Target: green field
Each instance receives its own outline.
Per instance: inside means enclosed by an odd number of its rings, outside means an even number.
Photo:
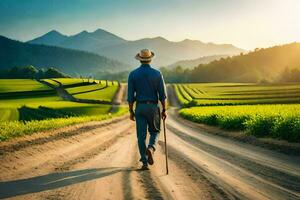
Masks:
[[[259,137],[270,137],[282,139],[292,142],[300,142],[300,103],[300,88],[300,84],[255,84],[233,83],[204,83],[202,84],[178,84],[174,85],[175,91],[179,101],[183,107],[189,107],[180,110],[179,112],[182,117],[195,122],[218,126],[224,129],[243,130],[245,133]]]
[[[81,83],[89,81],[87,79],[71,78],[54,78],[56,79],[52,79],[57,81],[59,82],[63,85],[65,86],[70,85]]]
[[[102,90],[85,93],[73,95],[77,98],[82,99],[93,99],[102,101],[111,102],[113,97],[116,92],[118,88],[117,86],[110,86],[106,88],[105,88]]]
[[[19,119],[19,115],[18,110],[14,108],[5,107],[1,108],[0,106],[0,114],[1,114],[0,118],[0,122],[7,121],[12,121],[17,120]]]
[[[105,114],[111,109],[111,105],[92,104],[72,102],[63,100],[58,96],[54,90],[34,80],[20,79],[2,79],[0,82],[2,83],[1,88],[2,94],[7,96],[3,99],[0,95],[0,121],[12,121],[20,119],[20,107],[27,107],[32,109],[36,109],[36,112],[43,113],[38,111],[40,106],[48,108],[78,116]],[[84,86],[73,87],[66,89],[77,98],[96,99],[111,101],[117,89],[116,85],[112,86],[111,81],[108,87],[105,87],[103,80],[103,84],[92,84]],[[57,79],[65,84],[77,84],[80,80],[82,83],[82,79]],[[57,83],[47,78],[47,80],[52,84]],[[8,95],[17,92],[14,96]],[[27,83],[23,85],[22,83]],[[39,91],[39,93],[35,92]]]
[[[24,106],[31,108],[38,109],[39,106],[50,108],[75,114],[79,116],[86,115],[90,115],[105,114],[110,110],[111,106],[109,105],[94,104],[80,103],[65,101],[60,98],[61,97],[55,96],[49,96],[47,97],[24,98],[17,99],[7,100],[9,99],[1,100],[0,98],[0,121],[8,121],[19,120],[19,114],[18,109]]]
[[[0,94],[3,93],[18,92],[35,91],[48,90],[52,90],[49,87],[42,84],[34,80],[28,79],[0,79]]]
[[[59,87],[61,85],[59,83],[51,79],[43,79],[43,81],[45,81],[56,87]]]
[[[204,83],[202,84],[176,84],[174,87],[179,100],[182,105],[187,107],[192,106],[199,106],[222,105],[232,105],[255,104],[262,104],[285,103],[300,103],[300,84],[259,84],[225,83]]]
[[[82,103],[67,101],[58,96],[55,90],[35,80],[21,79],[0,79],[0,134],[0,141],[19,135],[32,133],[36,131],[40,131],[86,121],[105,119],[125,113],[125,109],[121,108],[116,113],[110,114],[111,105],[105,104],[100,104]],[[105,81],[89,81],[80,79],[66,78],[54,79],[56,80],[47,79],[43,80],[59,88],[60,82],[64,87],[66,86],[68,92],[76,98],[100,100],[110,102],[118,89],[117,82],[109,82],[107,87]]]

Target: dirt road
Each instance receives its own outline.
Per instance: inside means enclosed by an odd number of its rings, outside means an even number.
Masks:
[[[163,135],[161,134],[158,149],[155,153],[155,164],[150,171],[138,171],[139,165],[134,124],[125,117],[103,122],[92,122],[45,133],[38,134],[0,144],[0,198],[23,199],[181,199],[300,199],[300,157],[290,156],[235,141],[207,133],[194,124],[178,118],[175,108],[170,108],[167,122],[170,174],[165,176],[163,141]],[[169,98],[174,98],[171,90]],[[173,100],[172,105],[176,104]]]

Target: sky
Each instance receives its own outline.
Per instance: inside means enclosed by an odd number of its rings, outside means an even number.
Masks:
[[[154,37],[161,36],[171,41],[180,41],[186,38],[205,42],[222,43],[229,43],[241,48],[249,50],[259,47],[267,47],[291,42],[300,41],[300,0],[126,0],[6,0],[0,0],[0,35],[15,39],[22,41],[26,41],[34,38],[54,29],[64,34],[69,35],[75,34],[85,30],[90,32],[100,28],[104,29],[128,40],[135,40],[147,37]]]

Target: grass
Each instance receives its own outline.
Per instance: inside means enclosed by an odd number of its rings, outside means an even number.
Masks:
[[[184,107],[196,106],[223,105],[232,105],[255,104],[261,104],[284,103],[300,103],[300,84],[292,83],[294,84],[256,84],[248,83],[250,84],[240,83],[203,83],[201,84],[179,84],[175,85],[175,90],[179,100]]]
[[[42,103],[38,102],[32,102],[25,105],[28,107],[37,109],[40,105],[41,106],[61,111],[63,111],[75,114],[81,116],[88,115],[107,114],[111,107],[111,105],[95,104],[81,103],[60,100],[56,101],[50,101]]]
[[[49,96],[35,97],[22,97],[20,96],[16,98],[12,99],[0,99],[0,121],[12,121],[19,120],[19,116],[18,109],[19,108],[23,106],[38,105],[38,106],[47,104],[49,102],[58,102],[62,101],[58,96],[54,95],[47,95]]]
[[[74,95],[75,98],[84,99],[94,99],[104,101],[111,102],[114,96],[114,95],[117,91],[118,87],[116,86],[110,86],[105,88],[104,88],[100,90],[88,92]]]
[[[42,79],[42,80],[47,82],[51,84],[56,87],[59,87],[59,83],[51,79]]]
[[[106,86],[103,84],[91,84],[93,85],[89,85],[74,87],[66,89],[70,94],[74,95],[82,93],[91,92],[91,91],[104,89]]]
[[[51,88],[40,83],[35,80],[27,79],[0,79],[0,93],[20,92],[32,91],[51,90]]]
[[[291,104],[289,105],[265,105],[221,106],[195,107],[181,109],[179,112],[182,117],[195,122],[219,126],[222,128],[226,129],[243,130],[248,134],[260,137],[270,137],[282,139],[291,142],[300,142],[300,104]]]
[[[0,122],[7,121],[14,121],[19,119],[19,114],[17,109],[15,108],[0,108],[0,112],[1,114],[0,118]]]
[[[64,118],[60,118],[41,120],[38,121],[36,120],[24,122],[22,121],[15,121],[1,122],[0,125],[0,141],[5,141],[13,138],[32,134],[36,132],[40,132],[42,131],[55,129],[67,126],[86,122],[91,121],[99,121],[104,120],[123,115],[127,113],[127,109],[124,107],[119,107],[119,109],[114,113],[110,114],[101,114],[90,116],[84,116]]]
[[[86,82],[88,82],[88,79],[72,78],[54,78],[56,79],[52,79],[57,81],[61,83],[63,84],[61,85],[68,86],[66,85],[70,85]]]
[[[114,96],[114,95],[117,91],[118,87],[116,83],[116,81],[114,85],[112,85],[112,82],[108,82],[108,88],[106,85],[104,81],[103,80],[101,84],[96,84],[81,86],[69,88],[65,89],[76,98],[81,99],[88,99],[99,100],[109,102],[111,102]]]

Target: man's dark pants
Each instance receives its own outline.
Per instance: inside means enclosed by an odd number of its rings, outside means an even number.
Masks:
[[[148,147],[152,147],[155,150],[160,130],[160,120],[161,122],[160,114],[160,110],[158,104],[137,103],[136,109],[135,112],[136,124],[138,143],[139,150],[141,158],[140,161],[144,163],[142,164],[147,164],[146,147],[147,149],[146,144],[147,128],[151,136],[150,137]]]

